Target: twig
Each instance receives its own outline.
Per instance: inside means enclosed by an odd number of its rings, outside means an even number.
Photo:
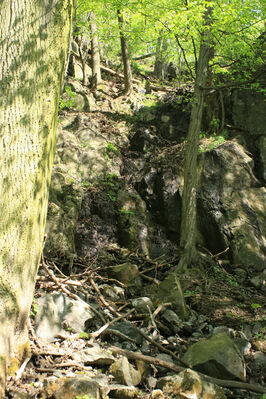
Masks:
[[[214,259],[227,252],[228,252],[229,248],[228,246],[225,250],[214,255],[212,255],[213,260]]]
[[[149,337],[149,336],[139,329],[140,334],[148,341],[153,345],[155,346],[163,352],[170,355],[174,359],[184,366],[187,367],[187,363],[186,365],[176,354],[171,351],[167,349],[163,346]]]
[[[185,367],[179,366],[171,362],[164,361],[160,359],[123,349],[113,346],[108,349],[115,353],[124,355],[130,359],[137,360],[141,360],[148,363],[160,366],[179,373],[189,367]],[[199,372],[197,372],[201,377],[210,382],[220,386],[225,387],[243,389],[260,393],[266,393],[266,389],[255,385],[237,381],[227,380],[218,379],[213,377],[208,376]]]
[[[72,293],[66,288],[63,285],[56,277],[54,274],[48,267],[45,263],[42,255],[41,257],[41,261],[42,265],[47,272],[50,277],[62,291],[63,292],[70,297],[83,303],[90,307],[90,308],[102,321],[104,323],[106,322],[102,314],[85,302],[78,296],[77,295]]]
[[[122,319],[124,319],[128,316],[134,312],[134,309],[131,309],[130,311],[123,315],[121,315],[118,317],[112,320],[101,327],[101,328],[94,332],[89,334],[91,336],[89,337],[95,338],[99,336],[100,335],[113,324],[118,321]]]
[[[91,278],[90,277],[89,281],[93,288],[94,288],[98,295],[100,300],[103,304],[108,309],[114,314],[119,317],[123,317],[121,318],[125,317],[118,312],[111,306],[106,301],[100,291],[98,287],[95,283],[93,279]]]

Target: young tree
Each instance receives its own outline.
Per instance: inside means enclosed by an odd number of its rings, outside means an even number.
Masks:
[[[99,45],[98,41],[97,30],[95,19],[95,15],[93,11],[91,11],[90,14],[89,18],[90,22],[91,40],[91,51],[92,63],[91,61],[92,69],[92,89],[97,89],[98,84],[102,83],[101,82],[101,78],[100,57]]]
[[[203,31],[198,60],[197,64],[196,77],[194,88],[194,94],[192,104],[192,108],[186,146],[184,166],[184,185],[182,197],[181,233],[180,242],[182,253],[177,269],[179,272],[182,271],[196,259],[196,230],[197,226],[196,221],[196,204],[197,182],[197,159],[200,133],[204,102],[204,89],[206,85],[208,74],[208,70],[211,47],[210,36],[210,17],[211,9],[207,9],[205,16],[205,24],[207,29]]]
[[[121,45],[122,58],[124,73],[124,90],[125,94],[129,94],[133,89],[132,75],[130,61],[128,49],[128,45],[127,40],[125,35],[124,20],[123,14],[121,10],[119,8],[117,11],[118,22]]]
[[[1,39],[0,52],[0,151],[1,155],[0,176],[0,206],[1,212],[0,235],[0,399],[4,398],[5,382],[6,374],[18,367],[29,353],[28,328],[28,319],[34,290],[35,280],[42,249],[48,198],[48,192],[54,154],[58,104],[69,44],[72,20],[73,0],[44,0],[40,1],[26,0],[22,2],[18,0],[1,0],[0,35]]]

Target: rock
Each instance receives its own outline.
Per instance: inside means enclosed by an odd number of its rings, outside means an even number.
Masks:
[[[139,195],[134,189],[120,189],[117,195],[117,206],[119,210],[118,223],[118,233],[120,245],[135,251],[139,248],[144,255],[148,257],[150,252],[149,239],[150,231],[152,227],[146,207],[145,203]]]
[[[115,359],[109,351],[100,347],[99,345],[95,344],[94,345],[89,347],[89,349],[84,349],[80,351],[73,352],[72,356],[74,360],[75,360],[81,363],[84,363],[84,365],[88,365],[93,364],[101,366],[108,365],[112,364],[115,360]]]
[[[247,271],[243,269],[239,268],[235,268],[234,271],[234,275],[238,283],[243,284],[245,281],[247,277]]]
[[[212,383],[205,381],[201,378],[199,374],[192,370],[186,369],[177,375],[173,376],[164,377],[158,381],[158,388],[162,389],[163,393],[166,397],[194,399],[226,399],[223,389]]]
[[[260,288],[265,287],[266,281],[266,269],[264,269],[263,272],[258,275],[257,275],[250,279],[251,284],[257,288]]]
[[[115,378],[118,383],[127,385],[128,386],[137,386],[141,381],[141,377],[142,379],[141,373],[137,370],[129,363],[127,358],[124,356],[118,360],[113,363],[110,368],[110,372]]]
[[[37,299],[36,301],[38,308],[37,314],[35,320],[36,335],[42,340],[46,342],[50,342],[53,341],[57,334],[63,332],[62,324],[65,322],[78,333],[84,331],[86,321],[95,317],[95,315],[92,311],[89,305],[84,302],[68,298],[64,293],[55,293],[53,294],[47,294]]]
[[[150,298],[146,297],[142,297],[138,298],[134,298],[132,301],[132,305],[137,311],[137,312],[145,314],[146,313],[148,314],[154,310],[154,307],[152,302]]]
[[[113,324],[111,328],[115,330],[117,330],[123,334],[133,339],[137,344],[141,344],[143,340],[143,338],[139,331],[137,327],[133,326],[135,325],[127,321],[123,321],[121,322],[117,322]]]
[[[251,348],[251,344],[247,339],[241,338],[235,338],[233,341],[237,346],[243,356],[246,356],[250,354]]]
[[[232,109],[232,113],[233,121],[234,125],[243,130],[245,135],[249,134],[257,136],[265,134],[266,118],[266,108],[264,98],[264,93],[249,89],[237,89],[233,91],[232,100],[233,105]]]
[[[75,399],[79,396],[80,398],[86,395],[92,399],[101,399],[107,395],[110,389],[108,381],[106,376],[102,376],[102,378],[96,377],[92,377],[82,376],[77,374],[75,377],[60,378],[55,381],[48,383],[45,389],[45,398],[64,399]]]
[[[245,382],[246,374],[244,361],[238,348],[226,333],[219,333],[208,339],[203,339],[189,347],[182,359],[184,362],[194,369],[213,377],[227,379],[239,379]]]
[[[182,319],[186,318],[187,312],[182,290],[178,279],[175,274],[169,273],[167,277],[157,286],[151,286],[151,294],[153,298],[153,303],[159,304],[162,303],[171,303],[172,307],[178,316]]]
[[[138,398],[139,396],[139,389],[133,386],[127,386],[115,384],[114,384],[110,386],[110,391],[108,396],[111,398],[118,399],[131,399]]]
[[[260,167],[260,171],[261,175],[264,180],[265,183],[266,181],[266,138],[265,136],[261,136],[258,141],[258,149],[260,158],[260,162],[261,166]]]
[[[264,253],[266,245],[265,239],[266,231],[266,205],[265,200],[266,188],[258,187],[259,183],[253,172],[253,159],[245,153],[244,149],[236,143],[227,141],[211,151],[202,154],[201,163],[202,172],[199,187],[198,212],[198,222],[201,234],[205,241],[204,245],[213,253],[218,253],[229,247],[233,258],[233,263],[239,265],[246,270],[254,269],[260,271],[264,269],[265,261]]]
[[[156,118],[156,114],[155,110],[150,107],[146,106],[142,106],[137,113],[137,114],[139,118],[142,122],[150,122],[155,120]]]
[[[151,394],[150,399],[164,399],[166,398],[162,391],[160,389],[157,389],[153,390]]]
[[[166,321],[168,326],[174,333],[178,333],[182,328],[183,324],[181,319],[179,318],[175,312],[170,309],[168,309],[162,314],[162,318]]]
[[[112,269],[112,276],[117,280],[127,285],[139,276],[139,270],[137,265],[129,263],[124,263],[114,266]]]
[[[266,374],[266,355],[263,353],[259,351],[256,352],[252,354],[251,362],[249,365],[249,366],[251,370],[251,375],[256,378],[256,377],[265,376]]]

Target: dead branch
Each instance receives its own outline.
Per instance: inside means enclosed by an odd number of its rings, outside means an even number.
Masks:
[[[113,346],[108,349],[116,354],[120,354],[134,360],[141,360],[148,363],[163,367],[178,373],[184,370],[189,367],[176,366],[176,364],[169,362],[156,358],[138,353],[133,352]],[[201,377],[210,382],[223,387],[236,388],[240,389],[244,389],[255,392],[262,393],[266,393],[266,391],[263,387],[252,384],[241,382],[229,380],[223,380],[208,376],[199,372],[197,372]]]
[[[83,303],[90,307],[90,308],[102,321],[104,323],[106,322],[102,314],[85,302],[78,296],[75,294],[74,294],[71,292],[66,288],[64,286],[54,274],[48,267],[45,263],[42,255],[41,257],[41,263],[44,268],[52,280],[61,290],[64,293],[70,297]]]
[[[100,335],[113,324],[118,321],[122,319],[124,319],[134,312],[134,309],[132,309],[124,315],[120,315],[120,316],[112,320],[101,327],[101,328],[94,332],[89,334],[91,336],[89,337],[95,338],[99,336]]]

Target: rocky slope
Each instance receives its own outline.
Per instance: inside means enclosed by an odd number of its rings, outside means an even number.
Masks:
[[[146,94],[140,86],[131,98],[118,97],[119,81],[107,81],[95,97],[76,80],[70,78],[66,84],[72,89],[74,103],[60,112],[56,156],[50,193],[45,250],[37,286],[32,322],[35,327],[32,331],[33,357],[28,366],[28,375],[18,384],[10,381],[9,397],[21,397],[17,392],[24,392],[27,397],[58,398],[191,398],[261,398],[263,379],[266,371],[264,298],[265,292],[265,157],[263,119],[251,116],[263,106],[258,95],[253,94],[251,105],[248,95],[241,92],[228,96],[227,135],[203,135],[199,156],[198,177],[198,246],[202,255],[197,265],[186,274],[176,277],[172,272],[179,259],[178,245],[183,181],[183,164],[185,137],[189,121],[190,93]],[[246,125],[243,120],[248,105],[251,112]],[[216,379],[207,383],[199,372]],[[243,386],[244,381],[254,386]],[[69,100],[65,93],[64,104]]]

